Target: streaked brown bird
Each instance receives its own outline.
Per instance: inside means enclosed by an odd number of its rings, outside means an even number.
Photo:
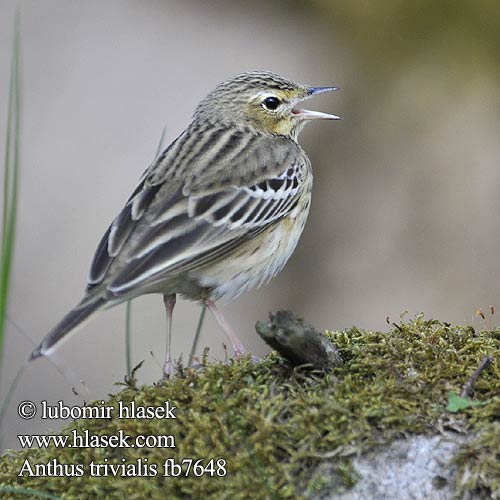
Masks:
[[[111,307],[143,294],[163,293],[167,319],[167,344],[164,371],[167,376],[173,373],[170,344],[172,315],[177,293],[191,300],[203,302],[213,314],[228,337],[237,355],[244,352],[243,347],[215,304],[219,298],[231,299],[248,290],[266,283],[281,270],[291,255],[303,230],[310,207],[313,176],[310,161],[297,141],[299,133],[307,121],[318,119],[338,120],[338,116],[299,108],[297,104],[315,95],[337,89],[337,87],[314,87],[295,83],[273,73],[259,71],[241,74],[221,83],[199,104],[189,125],[144,172],[137,187],[101,239],[92,262],[84,297],[45,337],[29,359],[50,355],[58,343],[99,310]]]

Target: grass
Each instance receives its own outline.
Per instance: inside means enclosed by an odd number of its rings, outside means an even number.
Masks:
[[[132,373],[131,356],[132,356],[131,351],[131,320],[132,302],[128,301],[126,304],[125,332],[125,348],[126,368],[126,372],[128,377],[130,378]]]
[[[130,379],[132,374],[131,333],[131,321],[132,301],[128,301],[126,305],[125,330],[125,351],[126,371],[128,379]],[[194,338],[188,359],[189,361],[189,366],[191,366],[197,349],[206,311],[206,306],[202,305],[200,314]],[[161,135],[156,152],[156,157],[157,159],[163,149],[165,140],[167,127],[165,126]]]
[[[14,24],[14,35],[12,53],[9,94],[7,117],[7,130],[5,147],[4,170],[2,227],[1,232],[0,277],[0,368],[3,357],[3,350],[5,334],[5,324],[7,311],[10,279],[11,275],[15,237],[19,183],[21,112],[21,86],[20,63],[20,39],[19,16],[17,12]]]
[[[201,310],[196,330],[188,360],[188,366],[192,366],[195,355],[197,350],[202,328],[204,321],[206,310],[206,306],[204,303],[201,307]]]
[[[20,54],[20,20],[19,11],[16,11],[14,22],[14,29],[11,62],[9,91],[7,115],[7,128],[5,146],[3,185],[3,196],[0,265],[0,376],[2,367],[10,281],[12,269],[18,201],[20,165],[20,145],[22,108]],[[25,368],[25,363],[18,370],[0,407],[0,430],[6,412],[15,390]],[[29,489],[14,487],[2,487],[1,492],[32,497],[47,498],[60,498],[46,493]]]
[[[131,300],[126,303],[125,333],[125,353],[126,369],[127,377],[130,379],[132,375],[132,364],[131,357],[132,359],[131,346],[131,332],[132,306],[132,302]],[[155,160],[159,156],[162,151],[166,135],[166,125],[163,129],[157,148],[155,156]]]
[[[14,31],[11,61],[9,93],[7,115],[7,129],[5,147],[3,186],[3,201],[0,262],[0,376],[2,365],[10,279],[12,268],[15,234],[19,183],[21,112],[21,85],[20,62],[20,36],[19,15],[17,11],[14,22]],[[18,370],[0,407],[0,428],[16,387],[24,371],[24,364]]]

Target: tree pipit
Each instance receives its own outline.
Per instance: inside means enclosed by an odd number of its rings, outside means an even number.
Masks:
[[[221,83],[199,104],[189,125],[144,172],[137,187],[101,239],[92,262],[84,298],[45,337],[29,359],[50,355],[58,343],[99,310],[111,307],[143,294],[163,293],[167,319],[167,344],[164,372],[169,377],[173,372],[170,344],[172,315],[177,295],[205,303],[227,335],[237,356],[245,350],[214,302],[220,299],[231,299],[248,290],[266,283],[281,270],[291,255],[303,230],[309,210],[313,177],[310,161],[297,141],[299,132],[308,121],[319,119],[338,120],[338,116],[299,108],[297,104],[315,95],[338,89],[334,87],[314,87],[298,84],[270,72],[253,72],[242,74]]]

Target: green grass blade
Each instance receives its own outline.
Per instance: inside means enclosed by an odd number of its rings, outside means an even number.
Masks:
[[[158,158],[160,154],[162,151],[166,135],[167,127],[165,126],[162,131],[162,132],[159,143],[158,144],[155,158]]]
[[[126,315],[125,338],[125,347],[126,365],[126,369],[127,377],[130,379],[132,373],[131,358],[131,314],[132,302],[127,300],[126,307]]]
[[[21,99],[20,50],[20,39],[19,14],[16,12],[14,31],[11,68],[7,121],[6,148],[5,152],[4,175],[2,228],[1,232],[2,242],[0,260],[0,362],[2,358],[4,339],[5,322],[7,307],[9,284],[11,275],[17,211],[17,204],[19,184],[19,164],[21,113]]]
[[[202,304],[201,310],[199,318],[197,327],[193,341],[189,357],[188,366],[192,366],[193,360],[197,349],[202,328],[204,321],[206,310],[207,308],[205,304]]]
[[[191,348],[188,360],[188,366],[191,366],[193,361],[194,356],[197,349],[202,328],[204,321],[206,310],[206,306],[202,304],[202,306],[197,326],[195,334]],[[162,151],[163,147],[164,140],[166,135],[166,127],[164,127],[158,146],[156,154],[156,157],[158,157]]]
[[[132,373],[131,356],[131,301],[126,302],[126,314],[125,337],[125,349],[126,365],[127,377],[130,378]],[[159,156],[162,150],[166,134],[166,125],[163,129],[157,148],[155,158]]]

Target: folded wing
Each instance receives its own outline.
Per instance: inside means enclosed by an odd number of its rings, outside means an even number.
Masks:
[[[209,162],[201,168],[193,163],[194,175],[182,184],[176,184],[172,170],[164,167],[165,176],[159,180],[155,168],[155,183],[151,183],[151,176],[145,175],[140,184],[102,238],[95,255],[89,276],[88,291],[101,286],[115,297],[126,295],[135,289],[142,290],[162,282],[181,272],[198,268],[222,258],[247,240],[255,237],[268,227],[287,215],[296,207],[303,186],[304,170],[309,167],[304,154],[293,154],[276,147],[276,141],[256,140],[246,154],[231,155],[231,141],[224,137],[225,158],[232,158],[233,164],[221,169],[221,158],[213,155],[219,162],[215,166]],[[214,176],[219,170],[226,176],[226,169],[232,169],[233,174],[230,179],[219,179],[217,190],[212,185]],[[260,155],[260,161],[256,161],[255,155]],[[235,143],[234,148],[242,148]],[[168,160],[168,154],[162,161]]]

